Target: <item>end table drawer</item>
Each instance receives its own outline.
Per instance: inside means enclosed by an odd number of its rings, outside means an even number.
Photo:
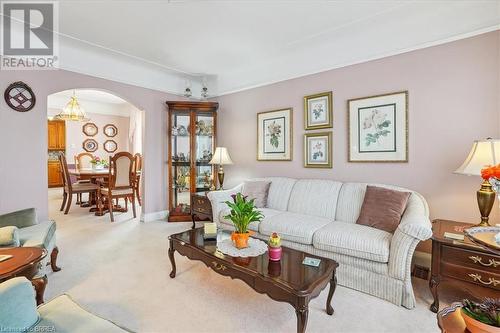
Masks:
[[[500,257],[492,255],[486,254],[483,252],[461,249],[456,248],[447,246],[442,246],[442,260],[443,264],[448,263],[455,265],[458,265],[489,272],[496,274],[500,274]]]
[[[451,264],[443,263],[441,267],[442,271],[442,275],[468,282],[476,284],[485,287],[500,290],[500,274],[496,274],[483,270],[470,268],[462,266],[458,266]]]

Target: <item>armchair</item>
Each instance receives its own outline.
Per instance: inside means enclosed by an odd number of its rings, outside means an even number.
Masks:
[[[45,221],[38,223],[35,207],[22,210],[0,215],[0,227],[15,226],[19,229],[19,238],[20,246],[29,247],[43,247],[50,255],[50,260],[48,255],[42,262],[42,268],[43,272],[50,261],[51,268],[55,273],[61,269],[57,266],[58,247],[56,245],[56,238],[55,234],[56,228],[56,223],[52,220]]]
[[[30,282],[25,277],[18,277],[6,281],[0,284],[0,332],[70,332],[74,333],[85,332],[132,332],[118,326],[112,322],[99,317],[83,309],[67,295],[61,295],[36,308],[34,291]]]

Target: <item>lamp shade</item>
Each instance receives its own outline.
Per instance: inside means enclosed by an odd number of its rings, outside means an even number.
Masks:
[[[214,153],[212,158],[209,163],[211,164],[224,165],[233,164],[233,163],[226,147],[216,147],[216,149]]]
[[[474,175],[481,176],[481,171],[484,167],[489,166],[497,165],[500,161],[500,140],[487,139],[487,140],[474,141],[472,148],[468,156],[464,162],[454,173],[469,175]]]

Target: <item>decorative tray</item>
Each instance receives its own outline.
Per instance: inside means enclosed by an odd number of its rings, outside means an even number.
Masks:
[[[469,228],[464,230],[464,232],[471,241],[495,253],[500,254],[500,244],[495,240],[495,236],[500,232],[500,227],[496,226],[488,226],[484,227],[475,227]]]

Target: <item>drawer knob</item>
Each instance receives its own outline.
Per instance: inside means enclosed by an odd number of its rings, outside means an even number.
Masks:
[[[496,279],[490,277],[488,281],[486,281],[486,282],[482,280],[482,276],[476,273],[472,273],[467,275],[472,278],[475,281],[477,281],[484,285],[492,285],[496,287],[496,286],[500,284],[500,280],[496,280]]]
[[[478,263],[483,266],[487,267],[491,266],[495,267],[500,266],[500,261],[497,261],[493,259],[488,259],[488,262],[486,263],[482,261],[482,257],[476,256],[470,256],[469,259],[471,259],[474,263]]]
[[[218,262],[214,261],[212,263],[213,268],[218,271],[224,271],[228,268],[225,265],[217,263]]]
[[[204,200],[200,199],[199,200],[198,198],[197,203],[201,205],[202,204],[204,204]]]

